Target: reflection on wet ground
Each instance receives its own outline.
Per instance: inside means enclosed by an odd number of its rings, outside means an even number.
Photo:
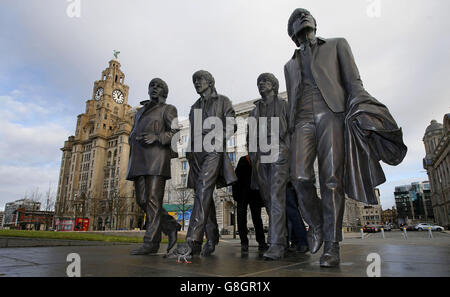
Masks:
[[[279,261],[264,261],[258,250],[256,242],[251,243],[249,253],[241,253],[239,241],[235,239],[222,239],[212,256],[207,258],[199,257],[194,258],[191,264],[178,264],[175,259],[164,258],[165,245],[161,245],[160,255],[132,256],[128,253],[138,245],[37,247],[29,248],[0,248],[0,276],[66,276],[67,263],[67,254],[78,253],[81,258],[81,276],[109,276],[114,277],[125,276],[176,277],[244,276],[259,277],[283,277],[326,276],[336,277],[349,276],[367,277],[367,267],[372,263],[366,259],[370,253],[377,253],[381,260],[381,276],[389,277],[406,276],[450,276],[450,233],[435,234],[434,238],[427,238],[425,233],[410,233],[407,240],[401,237],[401,232],[386,233],[386,238],[382,239],[380,234],[374,234],[363,240],[357,237],[350,238],[346,237],[341,246],[341,265],[336,268],[319,268],[320,251],[315,255],[293,253]]]

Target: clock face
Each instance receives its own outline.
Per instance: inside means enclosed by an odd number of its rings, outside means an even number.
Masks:
[[[97,89],[95,96],[95,100],[98,100],[96,101],[100,100],[104,93],[104,89],[100,87],[100,88]]]
[[[112,96],[115,102],[119,104],[122,104],[124,101],[124,97],[121,91],[117,90],[114,90],[112,94]]]

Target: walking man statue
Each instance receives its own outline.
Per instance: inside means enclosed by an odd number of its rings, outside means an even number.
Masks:
[[[193,73],[193,84],[200,97],[192,106],[189,117],[191,131],[190,136],[191,146],[187,156],[189,163],[188,188],[194,188],[194,205],[186,237],[192,255],[200,254],[205,257],[211,255],[219,241],[219,235],[213,194],[215,187],[220,188],[230,185],[237,180],[232,164],[225,151],[227,140],[234,134],[237,129],[235,122],[227,129],[227,119],[235,120],[235,113],[230,100],[226,97],[217,93],[214,78],[209,72],[202,70]],[[202,244],[205,233],[207,241],[202,249]],[[212,147],[205,147],[208,142]]]
[[[288,20],[288,33],[298,48],[291,59],[285,66],[285,74],[289,105],[289,128],[291,132],[291,181],[296,190],[302,215],[309,226],[307,237],[310,253],[316,253],[324,242],[323,254],[320,259],[320,265],[324,267],[334,267],[340,263],[339,243],[342,239],[342,225],[345,202],[344,193],[353,199],[373,204],[377,204],[373,188],[386,180],[379,162],[381,160],[391,165],[398,165],[406,154],[407,149],[402,140],[402,131],[396,124],[386,107],[368,94],[364,89],[350,46],[344,38],[325,39],[316,36],[317,22],[307,9],[296,9]],[[313,166],[316,156],[318,160],[319,177],[321,200],[317,196]]]
[[[127,180],[134,181],[135,190],[137,203],[146,214],[147,223],[143,246],[130,253],[134,255],[157,253],[161,240],[161,231],[168,235],[169,240],[167,252],[176,244],[177,234],[181,227],[174,218],[167,213],[162,206],[166,180],[171,178],[170,161],[174,155],[171,148],[172,137],[179,131],[176,121],[177,115],[177,109],[173,106],[165,103],[168,93],[168,86],[163,80],[156,78],[150,82],[148,92],[151,99],[138,110],[136,114],[132,131],[129,138],[130,154]]]

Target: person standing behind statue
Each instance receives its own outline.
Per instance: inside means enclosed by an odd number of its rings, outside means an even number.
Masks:
[[[290,181],[287,186],[286,193],[286,214],[287,218],[288,240],[289,250],[304,253],[308,251],[307,238],[307,232],[303,220],[299,211],[298,200],[295,191]]]
[[[174,155],[171,149],[172,138],[179,130],[176,123],[177,115],[177,109],[173,106],[165,103],[168,93],[168,86],[162,79],[156,78],[149,83],[148,93],[151,99],[144,104],[136,113],[132,130],[129,137],[130,151],[128,171],[126,179],[134,182],[137,203],[146,214],[146,232],[144,238],[144,244],[138,249],[131,251],[132,255],[139,255],[157,253],[161,239],[161,231],[168,235],[169,239],[167,254],[177,241],[177,233],[181,228],[180,224],[162,207],[166,180],[171,178],[170,161]]]
[[[252,118],[256,120],[256,127],[249,126],[249,147],[251,160],[253,165],[252,178],[252,188],[259,189],[269,216],[269,223],[268,242],[270,247],[264,254],[265,260],[277,260],[285,257],[285,252],[287,240],[286,219],[286,185],[288,181],[289,173],[289,165],[288,161],[289,153],[289,137],[287,127],[287,106],[286,102],[278,97],[279,82],[273,74],[269,73],[262,73],[257,80],[257,85],[262,98],[254,103],[256,106],[250,113],[249,120]],[[256,151],[254,145],[256,139]],[[269,145],[270,149],[264,146]],[[276,129],[277,123],[279,130]]]
[[[249,247],[247,220],[247,212],[249,205],[251,213],[253,225],[255,230],[256,240],[258,243],[260,251],[264,251],[268,247],[266,243],[261,215],[261,209],[265,206],[258,190],[251,189],[251,178],[252,166],[250,157],[247,155],[241,157],[236,168],[235,172],[238,180],[232,185],[233,197],[237,204],[237,222],[239,235],[241,243],[241,249],[243,252],[247,252]]]

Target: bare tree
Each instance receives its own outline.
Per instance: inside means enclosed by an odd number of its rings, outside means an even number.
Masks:
[[[50,224],[52,224],[51,216],[48,214],[53,211],[54,211],[55,203],[55,192],[53,188],[52,190],[51,183],[49,183],[49,185],[48,189],[45,194],[43,200],[43,210],[47,212],[45,215],[45,222],[46,230],[48,230]]]
[[[110,194],[109,204],[110,220],[110,227],[111,231],[115,226],[116,231],[118,229],[122,218],[128,210],[128,202],[126,197],[121,197],[118,189],[115,186],[111,189]],[[115,225],[114,227],[113,224],[113,218],[115,218]]]
[[[176,199],[175,199],[177,211],[182,213],[182,229],[184,232],[185,220],[185,212],[189,210],[192,210],[192,206],[193,200],[192,202],[193,193],[192,189],[189,189],[185,187],[175,188],[171,183],[170,186],[170,190],[176,194]]]
[[[42,194],[37,186],[31,193],[29,197],[25,197],[26,200],[27,198],[30,202],[31,200],[31,223],[33,223],[35,216],[34,218],[35,211],[41,210],[40,209],[40,207],[42,198]],[[34,223],[32,227],[29,228],[36,229],[36,224],[35,225]],[[26,194],[25,194],[26,196],[28,195]]]
[[[101,199],[94,197],[90,197],[88,200],[88,205],[89,217],[93,218],[92,219],[92,223],[91,221],[90,223],[94,230],[97,230],[97,220],[99,215],[102,214],[102,203]]]
[[[33,210],[39,210],[40,208],[41,201],[43,196],[38,187],[34,189],[28,197],[27,198],[27,194],[25,194],[25,199],[27,199],[33,202]]]
[[[116,224],[115,225],[117,231],[118,227],[122,227],[120,223],[127,210],[128,206],[127,199],[128,198],[122,197],[121,198],[117,192],[116,198],[115,196],[113,207],[114,207],[114,212],[116,220]]]
[[[51,183],[49,183],[49,185],[48,189],[45,194],[43,200],[43,210],[50,212],[50,211],[54,211],[55,203],[55,192],[53,188],[51,187]]]

